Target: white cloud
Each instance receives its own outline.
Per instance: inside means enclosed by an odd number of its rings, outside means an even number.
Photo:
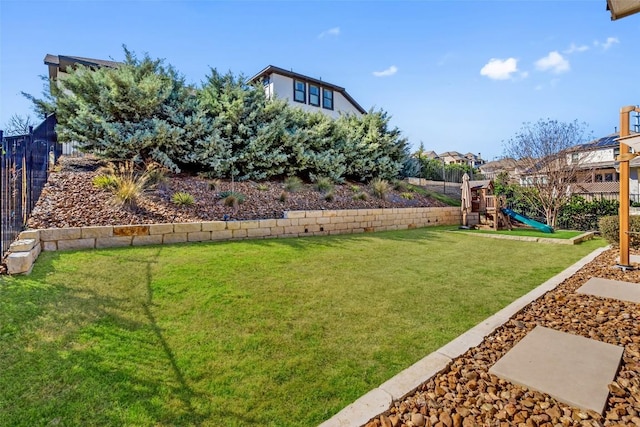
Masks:
[[[517,73],[517,59],[513,58],[509,58],[504,60],[501,59],[491,58],[488,63],[484,65],[480,71],[480,74],[494,80],[506,80],[511,78],[513,73]]]
[[[550,71],[553,73],[557,74],[569,71],[570,67],[569,61],[564,58],[560,53],[556,51],[551,51],[547,56],[542,58],[535,62],[536,68],[542,71]]]
[[[571,54],[577,52],[583,52],[589,50],[589,46],[585,45],[577,45],[573,43],[571,43],[570,47],[562,52],[566,54]]]
[[[520,75],[521,79],[525,79],[529,76],[529,72],[528,71],[524,71],[520,73]]]
[[[372,74],[377,77],[384,77],[393,75],[397,73],[398,69],[395,65],[393,65],[388,68],[382,71],[374,71]]]
[[[338,27],[334,27],[324,31],[318,35],[318,38],[323,38],[329,36],[336,36],[340,35],[340,28]]]
[[[605,42],[594,41],[594,45],[597,47],[601,47],[603,50],[607,50],[615,44],[616,44],[620,43],[619,39],[615,37],[608,37]]]

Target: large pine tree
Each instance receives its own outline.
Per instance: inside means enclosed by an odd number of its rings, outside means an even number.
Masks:
[[[125,48],[125,62],[117,68],[101,68],[95,69],[79,66],[69,72],[69,76],[58,81],[55,94],[59,141],[78,141],[82,150],[117,159],[133,159],[143,161],[156,161],[173,170],[180,170],[180,165],[189,164],[189,154],[195,144],[212,137],[211,123],[200,107],[195,89],[186,85],[183,77],[171,66],[165,66],[162,60],[153,60],[147,54],[140,60]]]

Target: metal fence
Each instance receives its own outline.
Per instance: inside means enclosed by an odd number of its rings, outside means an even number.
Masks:
[[[43,189],[48,177],[49,169],[61,154],[61,145],[57,143],[55,131],[56,120],[55,115],[51,115],[36,128],[30,127],[30,134],[14,136],[3,136],[0,130],[0,138],[2,145],[0,160],[0,214],[1,219],[0,240],[0,258],[4,257],[5,252],[23,229]]]

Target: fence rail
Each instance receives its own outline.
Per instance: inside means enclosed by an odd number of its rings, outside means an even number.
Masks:
[[[29,134],[14,136],[3,136],[0,130],[0,139],[2,144],[0,160],[0,215],[1,219],[0,238],[0,259],[3,258],[10,245],[24,227],[43,189],[48,177],[49,169],[61,154],[61,145],[57,143],[55,131],[56,118],[51,114],[48,118],[35,128],[30,128]]]

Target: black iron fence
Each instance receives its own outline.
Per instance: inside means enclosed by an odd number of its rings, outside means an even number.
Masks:
[[[2,258],[12,242],[23,229],[40,195],[48,177],[49,170],[61,154],[61,145],[57,143],[55,131],[56,120],[55,115],[51,115],[38,126],[30,129],[29,134],[14,136],[3,136],[0,130],[0,139],[2,143],[0,154],[0,215],[1,219],[0,240],[0,258]]]

